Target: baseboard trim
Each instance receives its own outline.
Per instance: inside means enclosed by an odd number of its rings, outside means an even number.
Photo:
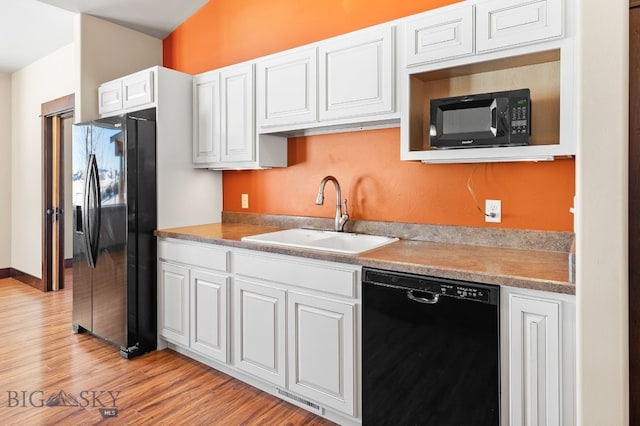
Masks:
[[[13,268],[10,268],[10,277],[15,279],[21,282],[37,289],[44,292],[45,291],[42,279],[33,276]]]
[[[11,268],[3,268],[1,269],[0,270],[0,279],[7,278],[9,278],[11,275]]]
[[[66,268],[72,268],[73,264],[73,259],[71,258],[67,259],[64,259],[63,263],[63,267]]]

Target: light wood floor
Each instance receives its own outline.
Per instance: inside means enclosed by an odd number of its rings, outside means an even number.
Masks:
[[[43,293],[13,279],[0,279],[0,425],[78,425],[82,424],[227,425],[331,425],[332,423],[170,350],[155,352],[130,360],[121,359],[117,348],[89,335],[73,333],[71,327],[71,287],[56,293]],[[67,406],[47,406],[46,401],[62,392]],[[117,417],[103,419],[100,409],[117,408]],[[115,405],[112,395],[116,396]]]

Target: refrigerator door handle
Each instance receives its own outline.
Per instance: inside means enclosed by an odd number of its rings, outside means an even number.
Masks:
[[[85,240],[87,247],[88,256],[87,261],[91,268],[95,268],[97,260],[99,239],[100,223],[100,210],[101,198],[99,183],[99,174],[95,155],[91,154],[89,158],[89,162],[87,170],[87,183],[85,187],[85,208],[83,216],[83,223],[85,231]],[[93,205],[88,205],[92,201]],[[91,213],[93,217],[88,217]]]

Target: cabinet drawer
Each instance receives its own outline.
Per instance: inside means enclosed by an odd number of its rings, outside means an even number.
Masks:
[[[476,47],[478,52],[507,47],[560,36],[562,35],[562,0],[517,1],[509,0],[494,0],[476,5],[477,31]]]
[[[158,254],[159,258],[164,260],[216,270],[225,271],[229,271],[229,250],[206,244],[186,243],[160,240],[158,244]]]
[[[303,288],[325,292],[353,298],[357,296],[356,290],[359,279],[359,273],[360,267],[329,262],[303,260],[294,257],[248,252],[238,252],[235,257],[235,273],[251,277],[291,285]]]
[[[461,9],[447,10],[436,13],[431,13],[419,19],[406,23],[407,51],[407,65],[412,65],[447,59],[460,56],[468,55],[473,53],[474,27],[473,23],[474,17],[474,10],[471,5]]]

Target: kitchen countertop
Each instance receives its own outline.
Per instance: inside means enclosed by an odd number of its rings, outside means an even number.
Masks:
[[[403,239],[385,246],[355,255],[342,254],[245,242],[240,241],[242,237],[280,230],[285,227],[257,224],[225,222],[158,230],[155,234],[159,237],[187,240],[303,257],[440,277],[498,285],[502,285],[575,295],[575,285],[569,282],[569,264],[567,252],[507,247],[501,247]]]

